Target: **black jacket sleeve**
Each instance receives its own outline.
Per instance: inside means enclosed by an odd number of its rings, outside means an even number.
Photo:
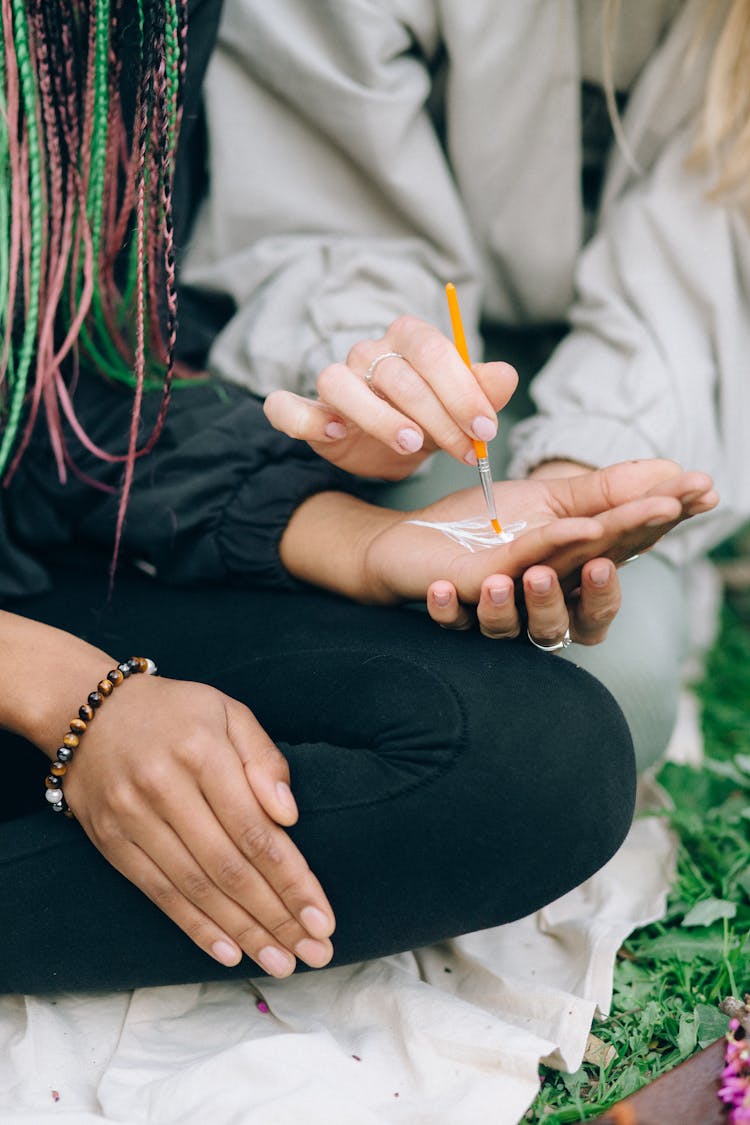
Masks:
[[[282,588],[296,586],[279,559],[278,542],[294,510],[311,494],[331,490],[361,493],[362,483],[319,458],[306,445],[275,432],[265,419],[260,402],[240,389],[211,382],[175,390],[165,427],[153,452],[137,460],[122,541],[122,557],[143,563],[164,582],[185,585],[208,581]],[[45,426],[40,420],[30,447],[3,498],[4,527],[0,523],[0,596],[38,590],[41,576],[37,556],[92,547],[112,551],[123,466],[95,459],[66,429],[66,439],[78,469],[111,491],[96,489],[71,472],[63,485],[58,477]],[[81,376],[75,399],[77,415],[89,436],[108,451],[122,453],[126,447],[133,393],[94,376]],[[154,391],[145,396],[140,443],[151,430],[161,396]]]

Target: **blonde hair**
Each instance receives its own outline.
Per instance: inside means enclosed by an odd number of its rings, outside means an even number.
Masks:
[[[717,178],[710,196],[750,206],[750,0],[732,0],[714,50],[707,81],[705,99],[695,146],[691,155],[691,162],[699,166],[716,168]]]
[[[704,39],[716,38],[706,82],[705,93],[694,145],[688,161],[690,167],[714,170],[715,181],[709,193],[710,198],[740,204],[747,210],[750,206],[750,0],[713,0],[707,7],[695,34],[693,56]],[[604,88],[616,141],[626,160],[636,170],[638,166],[624,132],[615,97],[613,70],[613,51],[622,0],[606,0],[602,24]],[[717,35],[716,18],[720,8],[725,10],[723,25]]]

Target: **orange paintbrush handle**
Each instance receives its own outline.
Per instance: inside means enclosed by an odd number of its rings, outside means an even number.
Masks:
[[[455,286],[452,282],[448,282],[445,288],[455,346],[466,366],[471,370],[471,364]],[[484,458],[488,456],[486,443],[478,440],[473,440],[474,449],[478,458]]]
[[[499,535],[502,531],[501,526],[497,518],[492,490],[492,482],[489,464],[487,446],[485,442],[473,439],[474,448],[478,461],[480,480],[487,505],[491,524]],[[471,370],[471,364],[456,291],[454,283],[448,282],[445,289],[454,339],[455,347],[466,366]]]

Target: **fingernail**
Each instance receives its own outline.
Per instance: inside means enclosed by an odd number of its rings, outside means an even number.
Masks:
[[[419,451],[423,444],[423,438],[418,432],[410,428],[403,428],[397,435],[397,444],[405,451],[411,453]]]
[[[330,421],[325,427],[325,433],[329,438],[336,439],[341,439],[347,436],[347,428],[342,422]]]
[[[472,431],[476,438],[481,441],[490,441],[495,437],[497,430],[497,421],[484,416],[477,416],[472,423]]]
[[[593,584],[597,586],[605,586],[609,580],[610,574],[610,569],[608,565],[604,564],[598,564],[590,569],[590,577]]]
[[[300,915],[300,919],[305,927],[311,935],[319,937],[328,937],[331,931],[330,926],[330,921],[326,914],[316,907],[308,906],[301,910]]]
[[[476,468],[477,462],[477,456],[475,450],[470,450],[464,457],[464,461],[469,465]]]
[[[443,607],[447,606],[450,602],[451,598],[450,592],[444,591],[433,592],[433,599],[436,605]]]
[[[310,939],[303,939],[295,945],[295,952],[301,960],[312,967],[321,967],[330,961],[332,952],[329,946]]]
[[[552,579],[548,576],[536,576],[530,580],[530,586],[535,593],[542,594],[548,593],[550,591],[552,584]]]
[[[669,523],[674,522],[669,520],[662,516],[661,516],[646,522],[645,526],[649,528],[666,527]]]
[[[278,977],[284,977],[288,975],[294,967],[294,962],[292,958],[286,955],[280,950],[274,947],[265,947],[258,952],[257,961],[270,975]]]
[[[291,813],[296,815],[298,811],[296,803],[289,786],[284,781],[279,781],[276,785],[276,791],[279,802]]]
[[[507,603],[511,592],[509,587],[498,587],[494,586],[490,588],[490,596],[492,603],[499,606]]]
[[[216,960],[229,968],[239,963],[242,955],[240,951],[234,946],[226,940],[217,940],[211,947],[211,951]]]

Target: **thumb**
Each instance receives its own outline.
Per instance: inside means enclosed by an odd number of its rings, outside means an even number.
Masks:
[[[256,719],[248,708],[234,700],[228,700],[226,708],[227,734],[241,761],[246,778],[257,800],[267,814],[277,823],[283,826],[291,826],[297,822],[299,813],[290,786],[290,774],[287,760]]]
[[[649,493],[660,494],[666,482],[681,478],[681,469],[676,463],[662,459],[648,459],[617,463],[604,468],[557,480],[549,480],[545,482],[561,504],[568,515],[591,517],[618,506],[635,500]]]

